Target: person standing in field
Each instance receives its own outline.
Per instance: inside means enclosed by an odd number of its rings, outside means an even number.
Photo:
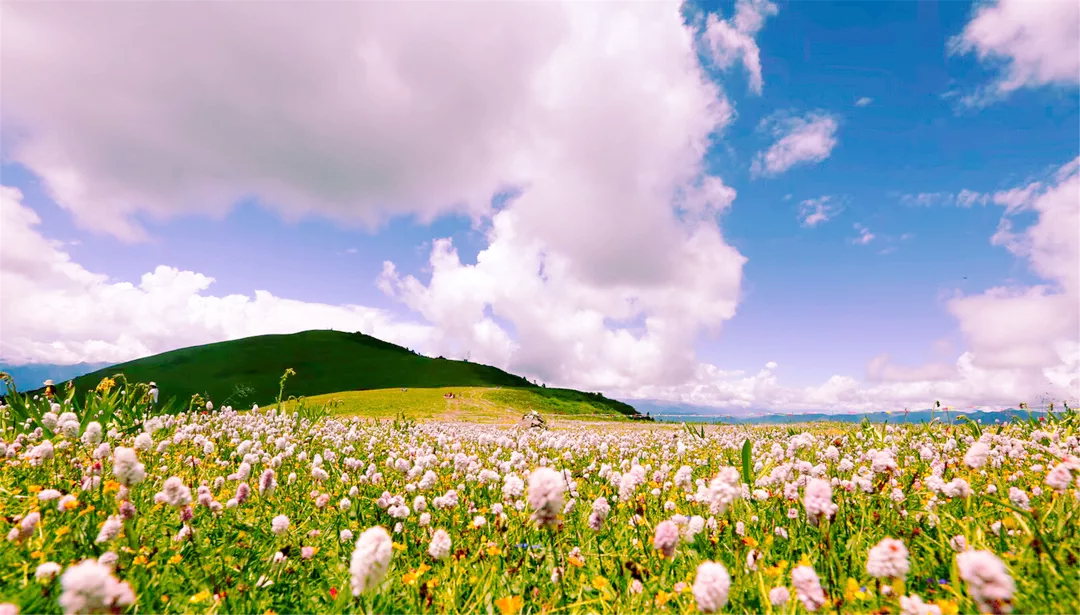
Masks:
[[[44,393],[47,399],[54,402],[56,395],[56,387],[52,379],[48,379],[44,381],[45,389]]]
[[[148,404],[148,410],[156,406],[158,402],[159,396],[159,391],[155,382],[151,381],[149,384],[149,390],[147,394]]]

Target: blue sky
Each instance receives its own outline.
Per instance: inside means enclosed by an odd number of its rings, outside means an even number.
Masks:
[[[965,354],[1008,353],[988,341],[982,349],[949,308],[950,298],[980,296],[993,287],[1027,288],[1045,282],[1025,256],[990,242],[1004,216],[990,195],[1041,181],[1041,189],[1054,189],[1053,174],[1080,154],[1077,75],[1034,77],[992,99],[965,105],[963,97],[994,88],[1019,50],[986,47],[993,57],[949,52],[950,44],[978,15],[968,2],[774,3],[744,2],[745,9],[765,15],[758,29],[745,32],[760,51],[761,93],[755,93],[745,58],[725,61],[708,48],[707,15],[736,25],[734,2],[684,5],[701,68],[734,112],[709,135],[700,173],[717,177],[738,194],[728,207],[718,207],[708,223],[745,259],[729,317],[694,312],[704,326],[657,343],[673,357],[692,352],[697,365],[675,375],[629,366],[619,374],[577,378],[563,356],[574,348],[562,333],[547,331],[542,351],[518,335],[530,297],[494,298],[481,311],[508,336],[479,355],[515,370],[552,360],[553,384],[602,388],[614,394],[738,406],[725,387],[699,375],[706,364],[737,380],[773,361],[780,384],[754,398],[753,405],[810,408],[908,403],[941,385],[961,402],[996,404],[1009,390],[980,399],[977,388],[936,380],[914,392],[864,385],[869,361],[887,352],[896,365],[954,364]],[[430,259],[437,240],[449,238],[465,269],[493,244],[493,211],[527,212],[529,195],[504,207],[460,206],[451,190],[437,206],[388,203],[375,225],[340,212],[352,202],[290,205],[286,193],[260,188],[266,177],[238,172],[234,185],[249,195],[213,204],[199,200],[151,203],[145,186],[131,187],[133,205],[116,208],[108,200],[126,192],[133,175],[78,162],[92,147],[61,132],[77,125],[64,105],[41,104],[39,113],[27,110],[42,93],[27,76],[37,61],[55,60],[65,73],[65,56],[19,52],[4,62],[23,81],[4,103],[11,111],[2,148],[2,184],[20,191],[19,203],[41,219],[31,230],[87,271],[134,284],[160,265],[211,276],[215,283],[197,293],[217,297],[265,290],[276,297],[332,306],[353,305],[379,310],[382,319],[431,329],[426,333],[401,333],[398,341],[416,341],[430,351],[475,347],[481,337],[460,341],[461,319],[438,309]],[[253,331],[215,324],[189,337],[180,332],[185,316],[145,342],[37,322],[26,342],[1,349],[2,361],[51,363],[106,360]],[[835,121],[834,141],[823,155],[771,174],[755,172],[753,164],[801,118]],[[110,85],[116,104],[147,97],[134,67],[128,82],[119,77]],[[801,222],[800,203],[826,196],[834,215],[811,227]],[[412,276],[427,292],[387,291],[378,284],[386,261],[394,264],[391,286]],[[84,204],[60,184],[66,164],[90,187]],[[839,375],[861,383],[833,400],[814,388]],[[1016,230],[1038,223],[1041,207],[1028,203],[1010,217]],[[137,241],[108,227],[115,211],[145,232]],[[31,295],[26,306],[6,310],[0,326],[12,332],[33,307]],[[1001,13],[996,28],[1024,19],[1022,7],[988,4]],[[629,219],[614,215],[595,240],[600,250]],[[62,31],[63,20],[26,10],[25,22]],[[962,189],[986,195],[987,204],[961,207],[951,202]],[[559,253],[562,239],[537,233],[548,253]],[[562,253],[572,270],[583,248],[576,243]],[[312,144],[346,138],[312,128]],[[1045,382],[1017,377],[1018,387],[1045,388]],[[170,145],[162,135],[157,151],[181,151],[187,144]],[[97,338],[112,345],[104,355],[89,350]],[[1077,339],[1067,312],[1065,343]],[[551,205],[548,216],[574,213]],[[288,104],[288,97],[266,100],[265,105]],[[254,159],[237,162],[237,168],[256,167]],[[620,203],[596,204],[618,213]],[[692,383],[676,381],[697,369]],[[111,139],[104,129],[94,148]],[[1077,392],[1075,378],[1061,392]],[[147,131],[167,133],[168,126],[156,125]],[[1047,54],[1060,53],[1046,37]],[[705,323],[719,324],[719,332],[710,334]],[[858,243],[861,229],[874,238]],[[287,327],[277,318],[267,329]],[[712,390],[699,400],[691,391]],[[1007,368],[1031,371],[1032,363]],[[618,321],[618,308],[604,316]],[[374,196],[367,207],[383,207]],[[381,141],[364,145],[378,152]]]

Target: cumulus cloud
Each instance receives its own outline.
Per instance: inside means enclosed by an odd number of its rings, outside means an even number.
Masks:
[[[703,161],[712,139],[732,118],[731,106],[700,65],[694,31],[684,23],[680,3],[593,3],[433,6],[351,3],[253,5],[143,4],[23,5],[5,13],[5,112],[25,129],[12,151],[82,225],[130,239],[143,235],[138,219],[196,213],[220,215],[249,194],[288,217],[315,214],[349,222],[375,223],[387,216],[413,214],[425,219],[452,211],[469,212],[490,241],[475,263],[462,263],[449,241],[436,241],[431,252],[432,279],[426,285],[388,264],[378,284],[436,326],[428,331],[427,346],[590,389],[645,378],[671,383],[693,372],[695,335],[732,317],[739,298],[743,257],[725,242],[716,220],[735,199],[735,191],[704,171]],[[736,9],[734,28],[755,33],[772,5],[751,2]],[[494,211],[490,200],[509,191],[517,195]]]
[[[859,107],[863,107],[868,106],[873,103],[873,99],[869,97],[859,97],[855,102],[855,106]]]
[[[742,63],[748,74],[749,88],[755,93],[760,94],[763,86],[761,70],[760,50],[755,40],[766,19],[779,13],[777,6],[768,0],[737,0],[734,15],[726,20],[720,18],[715,14],[708,14],[702,38],[706,45],[712,60],[716,65],[725,70],[729,68],[737,61]]]
[[[960,102],[968,106],[981,106],[999,99],[1020,88],[1053,85],[1073,86],[1080,82],[1080,3],[1068,0],[1031,1],[1027,0],[998,0],[979,4],[961,33],[949,40],[948,49],[953,54],[975,54],[979,60],[999,70],[1000,74],[993,83],[963,97]]]
[[[1030,270],[1044,280],[1044,284],[1021,288],[997,287],[979,295],[956,298],[949,303],[950,310],[960,319],[961,328],[979,364],[994,367],[1004,365],[1039,371],[1061,386],[1080,387],[1080,378],[1077,374],[1080,358],[1080,245],[1077,241],[1077,230],[1080,226],[1080,158],[1058,169],[1049,186],[1036,181],[1021,189],[999,193],[993,200],[1007,209],[992,241],[1028,262]],[[1023,210],[1037,214],[1037,221],[1021,231],[1014,231],[1012,217]]]
[[[624,391],[627,397],[653,398],[724,408],[765,408],[784,411],[819,410],[863,411],[929,407],[936,399],[953,406],[1014,407],[1021,402],[1038,403],[1044,395],[1076,404],[1080,397],[1080,248],[1075,235],[1080,226],[1080,157],[1062,166],[1052,177],[979,200],[1003,207],[1003,224],[991,240],[1021,258],[1045,282],[1031,287],[1000,287],[978,294],[954,297],[947,305],[966,343],[959,357],[951,365],[939,359],[922,365],[897,365],[887,352],[870,359],[864,382],[840,373],[810,388],[784,386],[779,378],[783,368],[772,363],[756,373],[725,371],[709,364],[699,364],[693,380],[677,386],[641,386]],[[1036,215],[1036,221],[1021,231],[1014,228],[1014,217],[1023,212]]]
[[[361,306],[320,304],[277,297],[265,291],[255,291],[253,296],[239,295],[217,296],[207,293],[215,280],[204,274],[163,266],[144,274],[137,284],[113,280],[88,270],[72,260],[61,244],[40,234],[40,217],[22,202],[22,194],[15,188],[0,187],[0,356],[10,364],[33,362],[65,364],[84,362],[118,362],[187,346],[268,333],[290,333],[316,328],[358,331],[423,351],[433,338],[431,326],[402,320],[385,311]]]
[[[766,150],[757,154],[751,166],[751,174],[755,176],[772,176],[782,173],[799,164],[817,163],[827,159],[838,142],[836,135],[839,125],[838,119],[834,116],[821,112],[813,112],[803,117],[791,116],[787,114],[777,114],[762,121],[761,128],[769,131],[778,140]]]
[[[813,199],[808,199],[801,202],[799,208],[799,219],[801,225],[811,228],[825,222],[839,214],[842,208],[834,204],[831,196],[826,195]]]
[[[72,212],[82,226],[135,240],[146,236],[138,217],[164,218],[191,214],[224,215],[238,200],[253,196],[289,218],[313,214],[359,224],[376,224],[392,215],[417,214],[423,221],[448,211],[487,215],[493,195],[511,186],[541,190],[557,180],[539,174],[557,165],[575,170],[565,183],[593,177],[614,184],[621,165],[639,165],[658,139],[692,139],[682,156],[624,186],[627,195],[662,190],[673,174],[691,173],[706,143],[696,137],[727,121],[732,109],[703,77],[676,2],[635,4],[541,3],[416,5],[385,3],[248,4],[164,3],[23,4],[5,9],[3,120],[19,138],[8,143],[12,159],[33,169],[59,204]],[[638,241],[651,223],[637,198],[626,199],[627,219],[639,220]],[[579,200],[613,196],[582,191]],[[671,238],[661,222],[654,236]]]

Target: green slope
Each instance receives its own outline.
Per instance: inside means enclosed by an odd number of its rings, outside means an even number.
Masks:
[[[341,392],[305,398],[304,403],[319,406],[328,403],[331,414],[386,419],[402,416],[413,419],[492,423],[517,423],[526,412],[535,410],[545,417],[569,420],[627,420],[624,415],[612,413],[612,407],[597,400],[594,396],[576,391],[536,388],[445,387],[441,388],[400,388]],[[295,401],[283,403],[285,411],[294,411],[299,407]],[[454,397],[446,398],[446,393],[452,393]]]
[[[505,387],[509,389],[526,389],[544,399],[553,408],[565,401],[586,403],[600,411],[634,415],[632,406],[594,394],[568,390],[536,387],[523,378],[493,367],[469,362],[424,357],[399,346],[362,334],[323,330],[315,330],[287,335],[266,335],[181,349],[116,365],[76,378],[74,382],[80,396],[106,377],[122,373],[131,382],[155,381],[160,389],[162,403],[173,396],[185,401],[196,393],[209,398],[218,406],[229,404],[241,409],[255,403],[265,405],[277,399],[280,377],[288,367],[297,373],[288,379],[285,394],[307,397],[345,391],[400,388],[479,387]],[[513,395],[508,389],[503,395]]]

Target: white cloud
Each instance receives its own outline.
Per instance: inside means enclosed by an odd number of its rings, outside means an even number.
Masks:
[[[268,333],[288,333],[317,328],[358,331],[423,351],[433,337],[431,326],[402,321],[386,311],[359,306],[339,306],[291,300],[257,290],[253,297],[244,295],[215,296],[207,293],[214,280],[206,275],[163,266],[143,275],[137,284],[116,281],[89,271],[71,260],[61,244],[39,234],[40,218],[22,202],[22,194],[14,188],[0,187],[0,352],[5,362],[17,364],[28,362],[64,363],[91,362],[118,362],[186,346]]]
[[[838,142],[836,135],[839,125],[836,117],[820,112],[815,112],[802,117],[794,117],[782,114],[766,118],[762,123],[762,128],[768,128],[777,140],[768,150],[758,153],[753,162],[750,173],[755,176],[770,176],[780,174],[799,164],[817,163],[827,159]]]
[[[887,353],[869,360],[865,383],[845,375],[834,375],[821,385],[801,388],[782,386],[775,365],[750,376],[741,371],[727,372],[710,365],[699,364],[694,380],[679,386],[641,386],[624,392],[627,397],[654,398],[728,408],[762,408],[778,410],[828,410],[859,411],[929,407],[936,400],[956,407],[1014,407],[1021,402],[1036,404],[1046,395],[1055,400],[1068,399],[1075,406],[1080,398],[1080,244],[1076,242],[1080,219],[1080,158],[1063,165],[1049,182],[1033,182],[1018,189],[1000,192],[991,200],[1004,207],[1003,226],[993,240],[1023,259],[1045,283],[1030,287],[992,288],[981,294],[954,297],[946,306],[956,319],[967,346],[952,365],[939,358],[923,365],[897,366]],[[1022,211],[1036,212],[1038,220],[1022,231],[1012,229],[1011,216]],[[935,344],[935,354],[952,354],[941,342]]]
[[[658,194],[672,181],[694,173],[710,132],[731,117],[730,105],[704,77],[677,3],[511,3],[507,4],[277,3],[270,5],[185,3],[30,3],[5,8],[3,118],[21,137],[10,144],[11,157],[41,175],[45,188],[85,227],[136,240],[146,235],[136,216],[223,215],[240,199],[253,196],[290,218],[314,213],[357,224],[374,224],[392,215],[416,213],[424,221],[449,210],[488,215],[491,196],[510,186],[543,192],[556,182],[624,183],[625,195]],[[640,198],[628,198],[625,214],[643,229],[655,224],[657,237],[671,237],[671,227],[641,211]],[[664,152],[663,166],[627,182],[620,168],[640,166],[654,147]],[[582,186],[581,199],[621,197]],[[540,175],[556,166],[573,170],[566,180]],[[566,249],[587,239],[566,237]],[[669,157],[676,140],[682,153]]]
[[[993,195],[974,191],[967,189],[963,189],[956,193],[948,192],[930,192],[903,194],[899,194],[900,202],[905,205],[916,207],[956,206],[967,208],[977,205],[985,205],[993,201]]]
[[[980,107],[1023,87],[1038,87],[1048,85],[1076,85],[1080,80],[1080,3],[1068,0],[1033,1],[1029,0],[998,0],[977,5],[972,18],[961,33],[949,40],[949,52],[956,54],[974,53],[980,61],[1000,69],[1000,75],[993,84],[963,97],[962,104]]]
[[[851,239],[852,243],[859,245],[866,245],[875,239],[876,235],[872,233],[864,226],[862,224],[856,223],[852,227],[859,232],[859,236],[855,238]]]
[[[932,382],[947,381],[956,377],[957,373],[956,366],[945,363],[930,363],[914,367],[897,365],[893,363],[892,358],[887,352],[872,358],[867,367],[867,379],[872,382]]]
[[[831,196],[826,195],[815,199],[808,199],[801,202],[799,208],[799,214],[800,224],[806,227],[814,227],[829,220],[839,214],[843,210],[837,205],[833,204],[833,200]]]
[[[468,210],[487,231],[489,244],[473,264],[461,263],[449,240],[435,241],[431,250],[432,280],[426,285],[388,265],[378,284],[429,320],[425,349],[510,367],[560,383],[596,388],[646,379],[675,383],[693,372],[695,339],[700,328],[716,329],[736,311],[744,258],[724,241],[715,218],[732,204],[736,192],[702,168],[712,137],[732,119],[731,105],[705,74],[678,2],[423,6],[365,3],[245,5],[139,4],[25,5],[5,13],[5,72],[4,107],[28,129],[14,156],[41,176],[53,194],[83,224],[128,238],[139,237],[138,215],[223,214],[241,196],[253,194],[288,217],[312,213],[347,221],[372,221],[407,212],[430,217],[450,210]],[[769,7],[757,3],[736,9],[735,28],[756,32]],[[510,187],[521,193],[494,213],[487,207],[493,195]],[[88,74],[101,81],[87,89]]]
[[[716,14],[710,14],[707,18],[702,38],[706,44],[713,62],[725,71],[737,61],[741,61],[748,74],[749,88],[754,92],[760,95],[763,85],[761,70],[760,50],[754,38],[763,26],[766,19],[779,13],[777,6],[767,0],[737,0],[734,17],[727,20],[720,19]]]
[[[863,107],[868,106],[873,102],[873,99],[869,97],[860,97],[855,101],[855,106],[859,107]]]

